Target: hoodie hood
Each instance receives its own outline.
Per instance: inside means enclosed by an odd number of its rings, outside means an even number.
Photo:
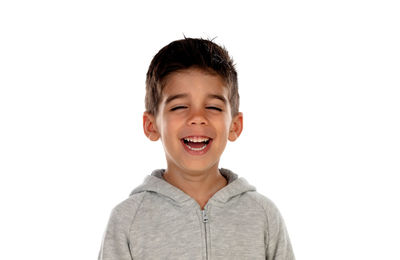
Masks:
[[[132,191],[130,195],[132,195],[146,191],[149,192],[153,192],[170,199],[180,204],[193,199],[181,190],[164,180],[163,175],[165,171],[164,169],[159,169],[154,171],[146,177],[142,185],[139,186]],[[211,197],[209,201],[217,201],[222,203],[226,203],[228,201],[232,198],[246,192],[252,191],[256,191],[255,187],[251,185],[243,178],[238,178],[238,175],[227,169],[220,168],[220,172],[227,180],[228,184],[224,187],[218,191]]]

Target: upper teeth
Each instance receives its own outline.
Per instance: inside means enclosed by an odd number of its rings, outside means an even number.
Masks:
[[[209,138],[203,137],[187,137],[183,139],[189,142],[205,142],[209,140]]]

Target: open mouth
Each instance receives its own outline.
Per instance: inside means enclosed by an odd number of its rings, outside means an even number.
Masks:
[[[181,139],[186,148],[187,148],[191,151],[197,152],[204,151],[210,143],[212,140],[211,138],[207,137],[186,137]]]

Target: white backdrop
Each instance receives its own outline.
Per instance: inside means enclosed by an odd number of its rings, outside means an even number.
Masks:
[[[165,167],[162,144],[148,142],[142,131],[145,74],[151,59],[161,47],[184,36],[211,38],[228,49],[238,66],[241,110],[244,114],[244,131],[237,142],[228,144],[219,166],[234,170],[276,203],[285,219],[297,258],[306,260],[369,259],[400,259],[398,247],[400,230],[399,188],[400,160],[400,66],[399,7],[396,1],[343,1],[247,1],[166,1],[25,1],[0,1],[0,245],[0,259],[96,259],[111,209],[125,198],[153,169]]]

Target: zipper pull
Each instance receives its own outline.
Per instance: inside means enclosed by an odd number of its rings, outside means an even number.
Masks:
[[[205,210],[200,211],[202,212],[202,217],[203,223],[207,223],[208,221],[208,217],[205,211]]]

